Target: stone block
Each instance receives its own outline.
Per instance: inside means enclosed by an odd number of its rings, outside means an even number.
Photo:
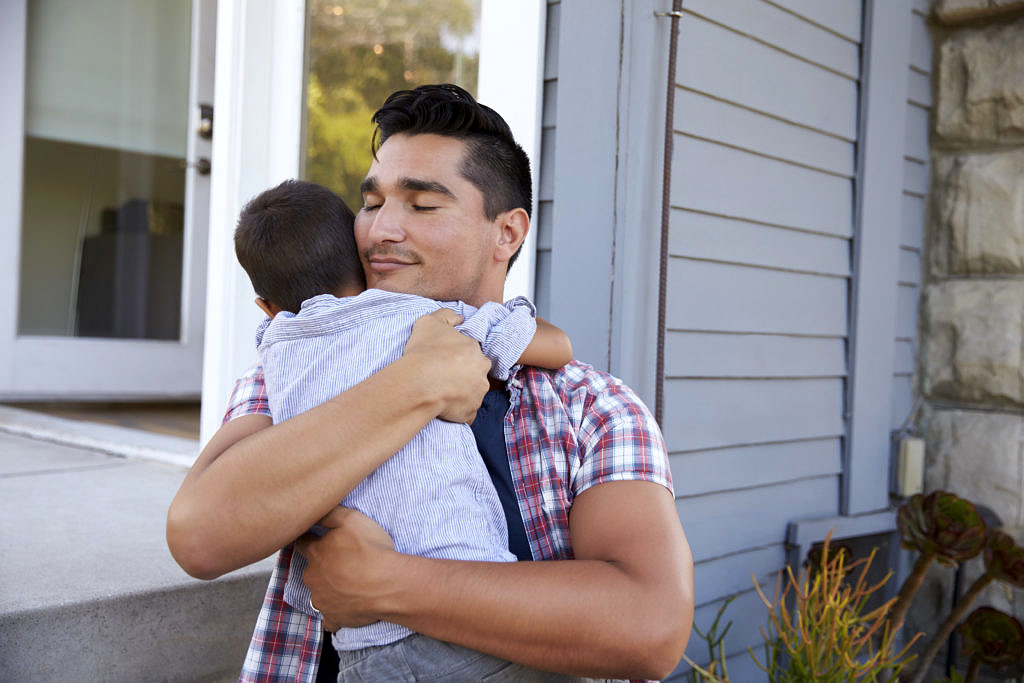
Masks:
[[[923,338],[921,353],[924,397],[931,399],[951,399],[955,401],[992,406],[1024,406],[1024,365],[1022,361],[1022,341],[1024,337],[1024,280],[951,280],[926,287],[922,306]]]
[[[1024,274],[1024,150],[1000,153],[941,156],[935,159],[935,178],[933,190],[935,224],[932,233],[931,265],[933,274],[940,277],[951,274]]]
[[[954,32],[943,41],[939,50],[938,81],[938,96],[935,111],[937,136],[950,141],[1014,143],[1024,141],[1024,19],[1010,24],[983,28],[970,28]]]
[[[1021,448],[1024,435],[1024,418],[1017,414],[970,410],[930,408],[924,412],[922,423],[926,445],[925,490],[947,490],[978,504],[987,506],[998,516],[1004,527],[1013,528],[1024,526],[1024,500],[1020,497],[1024,486],[1024,453]]]
[[[962,21],[981,19],[998,15],[1019,9],[1024,9],[1024,0],[938,0],[934,6],[934,13],[937,19],[945,23],[954,23]]]

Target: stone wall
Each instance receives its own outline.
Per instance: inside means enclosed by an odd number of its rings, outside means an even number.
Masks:
[[[1005,530],[1024,542],[1024,252],[1024,0],[939,0],[933,7],[935,112],[932,124],[932,177],[922,305],[919,387],[925,403],[920,423],[927,443],[925,490],[945,489],[987,506],[1001,519]],[[913,621],[926,631],[949,606],[951,571],[935,571],[924,594],[934,599],[916,601]],[[994,585],[978,604],[990,604],[1024,618],[1024,592]],[[983,570],[979,559],[968,566],[967,582]]]

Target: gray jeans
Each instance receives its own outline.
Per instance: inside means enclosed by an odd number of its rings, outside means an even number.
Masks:
[[[582,683],[596,680],[544,672],[508,662],[479,652],[417,634],[414,634],[389,645],[340,652],[338,683],[368,683],[408,681],[467,681],[546,683]]]

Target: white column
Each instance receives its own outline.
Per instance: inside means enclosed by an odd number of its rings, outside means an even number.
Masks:
[[[253,303],[254,294],[249,280],[235,259],[232,237],[239,210],[253,195],[284,180],[298,176],[302,135],[305,23],[305,2],[301,0],[219,0],[217,16],[216,63],[207,286],[206,323],[202,394],[201,442],[205,444],[219,426],[234,380],[255,360],[254,331],[262,315]]]
[[[530,157],[532,167],[534,194],[533,219],[537,220],[536,203],[538,190],[546,5],[542,0],[482,0],[478,88],[477,99],[499,113],[509,124],[515,137]],[[521,294],[533,299],[536,239],[536,226],[532,225],[520,255],[508,275],[504,294],[507,299]]]

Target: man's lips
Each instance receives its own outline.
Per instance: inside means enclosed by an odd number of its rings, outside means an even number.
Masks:
[[[376,272],[390,272],[402,269],[413,264],[412,262],[404,261],[398,259],[388,258],[371,258],[369,261],[369,268]]]

